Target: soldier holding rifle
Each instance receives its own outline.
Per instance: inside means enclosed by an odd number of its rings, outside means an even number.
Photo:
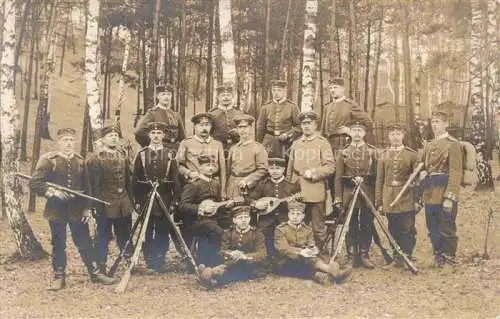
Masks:
[[[65,128],[57,131],[59,151],[45,153],[39,160],[29,186],[36,194],[47,198],[44,215],[49,221],[52,239],[52,266],[54,277],[48,290],[56,291],[65,287],[66,269],[66,242],[67,226],[69,226],[73,240],[86,267],[92,282],[107,284],[113,284],[114,280],[99,271],[94,262],[90,240],[88,221],[90,212],[87,208],[87,199],[69,193],[57,188],[49,186],[46,182],[52,183],[66,187],[70,189],[84,193],[88,191],[88,174],[85,162],[82,156],[74,152],[75,137],[76,131],[71,128]]]

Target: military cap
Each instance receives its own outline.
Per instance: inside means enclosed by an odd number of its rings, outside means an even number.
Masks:
[[[212,115],[208,113],[199,113],[192,116],[191,121],[194,124],[199,124],[203,118],[208,119],[208,120],[212,125],[214,120]]]
[[[351,128],[358,127],[362,128],[366,130],[366,125],[363,123],[357,120],[354,120],[350,122],[348,126]]]
[[[331,85],[335,85],[344,86],[344,79],[340,77],[334,77],[336,78],[329,79],[329,80],[328,84]]]
[[[225,92],[233,93],[234,88],[232,83],[231,82],[227,82],[223,84],[218,86],[216,89],[217,94],[224,92]]]
[[[76,130],[72,128],[61,128],[63,129],[59,129],[56,133],[58,137],[60,137],[68,135],[72,135],[72,136],[76,135]]]
[[[100,132],[101,137],[105,137],[107,134],[112,133],[117,133],[120,137],[122,136],[120,127],[116,125],[112,124],[114,125],[109,125],[102,128]]]
[[[167,128],[167,125],[165,123],[161,122],[150,122],[148,126],[148,132],[152,131],[153,130],[159,130],[163,132],[165,132]]]
[[[301,122],[310,121],[314,121],[318,119],[318,116],[316,112],[311,110],[310,111],[306,111],[299,113],[298,117]]]
[[[269,158],[268,161],[269,166],[277,166],[286,167],[286,161],[282,158]]]
[[[395,131],[393,130],[405,131],[405,126],[404,128],[401,124],[397,123],[393,123],[387,126],[387,128],[388,131]]]
[[[232,213],[232,217],[236,217],[242,214],[250,214],[251,210],[251,207],[249,206],[237,206],[233,208],[231,212]]]
[[[171,84],[168,84],[164,85],[157,85],[155,89],[157,94],[163,92],[173,92],[173,86]]]
[[[242,122],[244,121],[247,122],[248,125],[251,125],[255,120],[256,119],[252,116],[248,114],[242,113],[244,114],[239,114],[235,116],[233,120],[236,125],[238,125]]]
[[[436,118],[436,117],[440,118],[445,121],[448,121],[450,116],[447,112],[443,111],[433,111],[432,114],[432,118]]]
[[[284,80],[272,80],[271,82],[271,86],[274,87],[279,87],[286,88],[287,82]]]
[[[291,200],[293,201],[288,202],[288,210],[291,211],[299,211],[303,213],[305,213],[305,203],[295,200]]]
[[[204,155],[199,155],[197,158],[197,160],[199,164],[199,165],[208,164],[212,162],[211,157],[209,155],[203,154]]]

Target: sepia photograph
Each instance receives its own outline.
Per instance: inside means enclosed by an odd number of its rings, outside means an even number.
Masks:
[[[0,318],[500,318],[500,57],[500,0],[0,0]]]

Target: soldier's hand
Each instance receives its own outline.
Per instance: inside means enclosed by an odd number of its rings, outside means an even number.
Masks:
[[[299,253],[302,257],[306,258],[310,258],[314,256],[312,253],[311,249],[307,248],[302,249]]]
[[[82,216],[81,220],[83,224],[87,224],[90,220],[91,216],[92,212],[91,214],[91,209],[85,209],[82,214]]]
[[[190,180],[195,181],[193,180],[197,180],[199,177],[199,173],[194,171],[190,171],[188,175]]]
[[[381,205],[379,205],[377,209],[378,212],[382,215],[386,215],[383,209],[383,206]]]
[[[364,178],[360,176],[357,176],[352,179],[355,184],[358,185],[363,183],[364,182]]]
[[[266,210],[268,207],[268,202],[264,200],[256,200],[254,203],[254,207],[258,210]]]
[[[67,201],[75,197],[71,194],[61,190],[55,190],[55,194],[54,196],[63,201]]]
[[[345,212],[344,207],[342,202],[336,202],[333,204],[333,208],[335,212],[336,211],[338,215],[338,217],[342,217],[343,216]]]
[[[453,208],[453,204],[454,204],[452,200],[450,199],[445,199],[443,202],[443,206],[442,204],[443,210],[444,212],[449,213],[451,212]]]
[[[282,133],[284,134],[280,134],[278,137],[278,139],[282,142],[288,141],[287,140],[291,137],[286,133]]]
[[[415,202],[417,203],[414,203],[414,209],[415,213],[421,212],[420,211],[422,208],[422,206],[419,202]]]
[[[241,189],[245,189],[243,188],[247,187],[247,185],[245,181],[243,180],[238,183],[238,188]]]
[[[428,173],[426,172],[428,171],[422,170],[419,174],[419,179],[422,180],[426,178]]]

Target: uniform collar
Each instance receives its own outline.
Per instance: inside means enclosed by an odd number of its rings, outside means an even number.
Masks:
[[[304,136],[301,138],[306,141],[310,141],[314,140],[317,136],[317,133],[314,133],[314,134],[308,137]]]
[[[58,152],[58,155],[68,160],[71,160],[75,155],[75,153],[74,152],[68,155],[65,154],[61,152]]]
[[[244,141],[237,142],[239,143],[236,145],[243,146],[247,145],[253,142],[255,140],[250,139],[252,140]]]
[[[337,99],[334,99],[333,97],[333,103],[338,103],[344,100],[345,100],[345,96],[343,96]]]
[[[204,139],[196,135],[194,135],[194,138],[201,143],[204,143],[209,144],[211,141],[211,136],[208,136],[208,138]]]
[[[287,223],[287,224],[294,229],[295,229],[297,230],[301,228],[302,224],[303,223],[297,224],[299,225],[295,225],[289,222],[291,221],[288,221]]]
[[[235,106],[231,105],[227,107],[223,107],[222,105],[218,105],[217,108],[221,110],[226,112],[234,108],[234,107]]]
[[[285,178],[283,175],[280,179],[276,180],[275,180],[271,178],[270,179],[274,184],[278,184],[282,182]]]
[[[278,101],[273,99],[272,102],[276,104],[283,104],[286,100],[286,98],[285,98],[283,99],[282,99]]]
[[[171,106],[169,107],[167,107],[163,105],[158,104],[154,107],[165,110],[171,110]]]
[[[251,226],[248,227],[248,228],[244,230],[240,230],[236,227],[235,226],[235,231],[240,234],[244,234],[250,231],[251,230]]]
[[[396,147],[391,147],[388,149],[395,151],[400,151],[404,149],[406,147],[403,145]]]
[[[439,140],[445,138],[449,136],[449,134],[450,133],[446,132],[440,135],[435,137],[435,140]]]
[[[156,152],[163,149],[165,147],[162,145],[157,146],[159,147],[152,147],[151,145],[147,146],[152,150]]]
[[[358,148],[363,146],[367,143],[364,141],[362,141],[356,144],[352,143],[351,142],[351,146],[356,147],[354,148]]]

